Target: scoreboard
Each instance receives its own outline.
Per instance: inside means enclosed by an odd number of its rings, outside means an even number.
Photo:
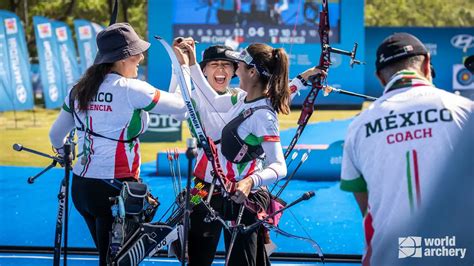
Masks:
[[[310,67],[318,65],[321,50],[318,30],[319,22],[319,13],[322,8],[321,0],[221,0],[217,1],[201,0],[153,0],[148,2],[148,39],[152,44],[148,56],[148,79],[150,83],[162,89],[168,89],[171,71],[170,61],[164,49],[154,40],[153,36],[158,35],[170,42],[177,36],[192,37],[200,43],[196,45],[199,61],[203,50],[212,45],[225,44],[237,50],[243,49],[251,43],[257,42],[266,43],[276,48],[285,48],[290,60],[290,79]],[[354,42],[358,42],[359,48],[357,54],[358,59],[364,61],[364,19],[363,14],[364,0],[329,0],[330,44],[334,47],[348,50],[352,49]],[[350,59],[334,53],[331,57],[332,64],[330,71],[328,82],[331,86],[356,92],[364,93],[364,66],[349,67]],[[348,96],[340,95],[329,95],[331,96],[318,98],[317,102],[322,104],[341,105],[360,105],[361,100]],[[304,91],[291,102],[295,105],[300,105],[306,96]],[[233,80],[232,86],[238,86],[238,78]]]

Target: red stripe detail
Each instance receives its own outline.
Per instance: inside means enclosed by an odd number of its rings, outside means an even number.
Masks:
[[[278,136],[263,136],[263,141],[270,142],[278,142],[280,141],[280,137]]]
[[[371,241],[373,237],[374,233],[374,229],[372,225],[373,221],[370,211],[368,211],[367,214],[364,219],[364,228],[366,241],[367,249],[365,254],[364,255],[362,263],[363,266],[369,266],[370,264],[371,253],[372,253]]]
[[[135,153],[134,160],[132,166],[132,174],[135,179],[137,179],[139,178],[140,170],[140,158],[139,147],[139,143],[137,142],[134,147],[134,155]]]
[[[416,195],[418,207],[422,206],[421,205],[421,193],[420,186],[419,173],[417,157],[417,153],[416,150],[413,150],[413,157],[414,167],[415,181]]]
[[[423,83],[415,83],[410,86],[412,87],[427,86],[429,86],[429,84]]]
[[[115,162],[114,177],[118,178],[123,177],[131,177],[133,176],[130,171],[128,164],[128,159],[126,153],[125,147],[125,143],[123,142],[117,142],[117,145],[115,155]],[[122,130],[119,140],[123,140],[123,137],[125,129]]]
[[[153,98],[152,101],[155,105],[158,103],[160,96],[160,90],[155,90],[155,93]]]
[[[230,181],[235,181],[235,173],[233,169],[233,163],[229,161],[226,161],[226,168],[227,172],[226,179]]]
[[[252,160],[251,164],[247,173],[245,177],[244,178],[248,176],[249,176],[254,173],[256,165],[256,160]]]
[[[207,156],[206,157],[203,153],[199,161],[196,166],[194,171],[194,175],[198,178],[202,180],[205,180],[206,170],[208,165],[208,161]]]
[[[297,86],[295,85],[294,85],[290,86],[290,88],[291,94],[295,93],[297,90]]]

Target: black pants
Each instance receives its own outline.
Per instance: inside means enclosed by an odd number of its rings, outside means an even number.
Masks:
[[[206,208],[201,204],[195,206],[191,214],[191,227],[189,233],[188,251],[189,259],[189,265],[211,265],[215,256],[216,251],[223,225],[218,220],[207,224],[204,220],[208,213]],[[264,243],[264,237],[260,229],[246,234],[238,234],[232,250],[229,265],[257,265],[261,266],[270,265],[270,262],[265,250]],[[212,208],[227,220],[235,220],[237,216],[240,206],[231,201],[225,199],[219,194],[212,196],[211,203]],[[256,201],[265,209],[268,207],[269,201],[268,192],[260,191],[254,194],[251,194],[250,199]],[[255,222],[257,218],[255,214],[245,210],[243,214],[241,223],[247,225]],[[226,248],[227,251],[231,237],[231,233],[226,230],[224,233]]]
[[[78,176],[74,174],[71,191],[72,191],[72,199],[75,207],[85,220],[95,244],[99,252],[100,265],[107,265],[106,260],[107,252],[109,245],[109,234],[113,222],[113,218],[111,210],[112,203],[109,201],[109,197],[119,196],[120,190],[100,179],[88,178]],[[119,184],[115,183],[115,187]]]

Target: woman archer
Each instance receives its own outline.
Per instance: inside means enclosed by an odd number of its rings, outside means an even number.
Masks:
[[[262,210],[266,210],[270,202],[270,196],[265,186],[270,184],[286,176],[286,166],[279,137],[279,129],[277,113],[288,114],[292,92],[296,92],[298,88],[304,87],[304,79],[300,76],[292,81],[293,85],[289,87],[288,76],[288,57],[283,49],[276,49],[264,44],[252,44],[241,53],[226,51],[226,56],[239,62],[236,74],[240,79],[240,89],[231,94],[220,95],[214,91],[208,83],[196,61],[194,42],[187,39],[183,42],[174,44],[178,49],[174,49],[181,64],[189,63],[191,76],[196,88],[207,98],[204,104],[212,103],[212,110],[221,114],[227,125],[223,128],[221,136],[221,146],[219,158],[226,173],[226,178],[236,182],[236,190],[232,197],[233,202],[223,199],[221,195],[213,195],[213,201],[220,201],[220,209],[227,220],[235,220],[241,204],[248,199],[253,202]],[[264,236],[260,230],[237,236],[228,265],[266,265],[270,264],[264,245]],[[245,210],[242,217],[242,223],[248,225],[256,221],[257,213]],[[304,73],[308,76],[322,72],[314,68]],[[230,234],[226,232],[226,249],[229,245]],[[194,263],[190,255],[190,264]]]

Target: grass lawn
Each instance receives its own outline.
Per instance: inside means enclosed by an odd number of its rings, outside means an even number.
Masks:
[[[51,146],[48,135],[49,129],[60,110],[50,110],[37,108],[33,111],[9,112],[0,113],[0,151],[0,165],[29,166],[45,166],[50,163],[49,159],[26,152],[17,152],[12,149],[13,143],[19,143],[26,147],[47,153],[52,153]],[[183,141],[177,142],[173,142],[141,143],[142,161],[147,162],[155,160],[157,152],[165,150],[168,148],[185,148],[185,141],[190,135],[186,123],[183,123]],[[359,110],[316,110],[309,122],[329,121],[333,119],[343,119],[351,117],[360,112]],[[296,122],[300,114],[300,110],[293,110],[289,116],[279,115],[281,130],[296,126]]]

